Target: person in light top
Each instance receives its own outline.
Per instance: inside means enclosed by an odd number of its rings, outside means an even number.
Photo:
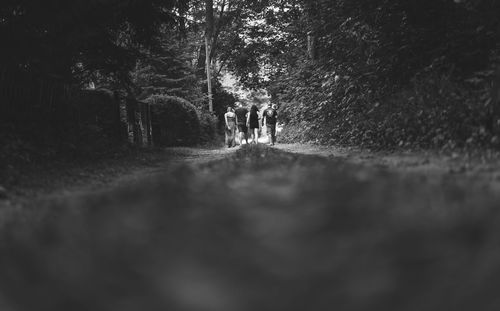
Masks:
[[[228,148],[234,147],[236,145],[235,138],[236,131],[237,117],[232,107],[227,107],[227,111],[224,115],[225,127],[225,143]]]

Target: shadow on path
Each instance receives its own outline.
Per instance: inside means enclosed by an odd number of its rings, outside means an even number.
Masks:
[[[489,187],[450,175],[430,179],[427,175],[400,173],[381,168],[350,164],[341,159],[291,153],[263,146],[245,146],[233,150],[197,152],[190,149],[169,149],[178,159],[136,182],[121,183],[113,189],[47,200],[3,228],[0,242],[0,307],[6,311],[41,310],[191,310],[199,311],[313,310],[496,310],[500,301],[496,292],[500,262],[498,197]]]

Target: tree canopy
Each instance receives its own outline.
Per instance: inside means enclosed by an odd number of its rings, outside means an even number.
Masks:
[[[172,24],[177,23],[176,7],[183,1],[145,0],[78,0],[72,1],[50,0],[45,1],[29,0],[5,0],[0,5],[0,35],[3,47],[0,52],[0,67],[11,68],[69,79],[76,75],[99,71],[108,74],[123,72],[134,67],[138,54],[140,47],[154,47],[161,29],[160,25],[165,23]]]
[[[136,84],[142,96],[157,94],[186,97],[203,105],[212,93],[220,92],[219,78],[224,70],[235,74],[243,86],[254,89],[267,88],[274,101],[283,104],[283,119],[292,122],[306,122],[320,118],[322,122],[338,124],[333,136],[349,133],[349,141],[399,142],[419,138],[432,127],[430,141],[446,131],[458,133],[464,142],[480,132],[490,133],[487,139],[494,139],[498,111],[492,91],[500,58],[500,2],[493,0],[272,0],[124,0],[61,1],[7,0],[0,3],[0,36],[3,48],[0,52],[0,69],[10,69],[83,82],[93,79],[127,80]],[[401,123],[414,121],[418,130],[402,139],[391,132],[401,132],[384,125],[374,132],[373,127],[397,117]],[[432,126],[421,124],[409,116],[421,112]],[[470,123],[463,122],[462,115],[475,115],[476,115]],[[455,139],[450,134],[435,144]],[[438,124],[448,124],[447,129]]]

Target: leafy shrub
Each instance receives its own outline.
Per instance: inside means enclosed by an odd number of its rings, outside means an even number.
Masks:
[[[474,77],[465,81],[454,78],[449,74],[435,70],[423,71],[415,76],[407,87],[399,87],[391,92],[378,92],[369,83],[348,76],[340,77],[323,68],[314,68],[305,66],[297,70],[302,74],[296,73],[296,78],[289,80],[286,89],[282,90],[277,97],[281,102],[280,117],[285,126],[280,139],[287,141],[300,141],[363,146],[373,148],[391,148],[395,147],[444,149],[486,147],[498,147],[498,137],[491,125],[491,103],[489,99],[489,78]],[[486,74],[482,72],[475,75],[481,77]],[[302,72],[311,72],[307,76]]]
[[[198,116],[200,124],[200,143],[212,143],[216,141],[219,137],[218,125],[219,121],[216,116],[204,110],[197,109]],[[219,140],[222,141],[222,139]]]
[[[226,112],[228,106],[233,106],[237,99],[234,94],[229,92],[223,88],[222,84],[218,81],[214,81],[213,88],[213,107],[214,113],[218,118],[218,125],[220,133],[224,132],[223,131],[224,125],[224,120],[223,116]],[[200,110],[205,111],[208,106],[208,101],[202,101],[198,107]],[[206,90],[206,83],[203,87],[204,90]]]
[[[145,100],[151,104],[152,122],[152,129],[153,143],[158,146],[190,146],[213,141],[216,135],[217,119],[207,112],[198,109],[188,101],[178,97],[163,95],[154,95]]]
[[[0,153],[10,156],[18,154],[20,158],[27,158],[31,155],[38,156],[53,155],[60,152],[86,154],[86,152],[98,152],[108,150],[111,144],[116,146],[126,143],[126,137],[125,124],[120,121],[119,102],[109,90],[75,90],[49,110],[49,114],[41,112],[27,116],[23,114],[18,118],[12,118],[2,124],[0,138]]]
[[[145,100],[151,104],[152,130],[153,143],[158,146],[185,146],[198,144],[200,131],[200,124],[195,107],[188,101],[178,97],[162,95],[154,95]]]
[[[111,143],[122,143],[126,142],[126,124],[120,120],[120,109],[118,100],[110,90],[102,89],[97,90],[84,90],[79,92],[72,97],[70,101],[74,108],[76,115],[76,122],[70,119],[66,122],[74,122],[66,127],[75,132],[76,144],[80,146],[87,147],[92,146],[104,148]]]
[[[287,31],[290,36],[297,39],[286,45],[286,52],[270,58],[270,63],[283,64],[270,79],[269,87],[274,101],[280,104],[280,119],[286,123],[281,139],[376,147],[437,148],[455,148],[498,147],[500,113],[493,108],[494,100],[490,93],[495,68],[500,62],[498,15],[500,5],[499,1],[453,1],[443,0],[403,1],[322,1],[303,1],[305,13],[295,19]],[[316,39],[314,61],[307,52],[308,35]]]

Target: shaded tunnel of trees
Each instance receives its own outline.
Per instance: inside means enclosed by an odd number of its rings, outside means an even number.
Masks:
[[[279,108],[281,120],[285,125],[282,141],[309,141],[386,148],[396,147],[447,148],[498,148],[500,141],[499,91],[500,81],[500,2],[493,0],[412,0],[408,1],[366,0],[339,1],[325,0],[270,0],[262,1],[208,0],[127,0],[63,1],[7,0],[0,3],[0,128],[2,148],[12,147],[12,141],[25,140],[50,144],[56,148],[73,148],[103,139],[119,143],[128,141],[138,145],[163,144],[191,144],[212,139],[217,133],[217,119],[237,98],[223,90],[220,81],[224,73],[231,72],[244,88],[266,89]],[[172,115],[178,108],[187,119],[172,118],[165,120],[171,127],[161,125],[160,115]],[[187,123],[195,123],[188,137],[179,129]]]

